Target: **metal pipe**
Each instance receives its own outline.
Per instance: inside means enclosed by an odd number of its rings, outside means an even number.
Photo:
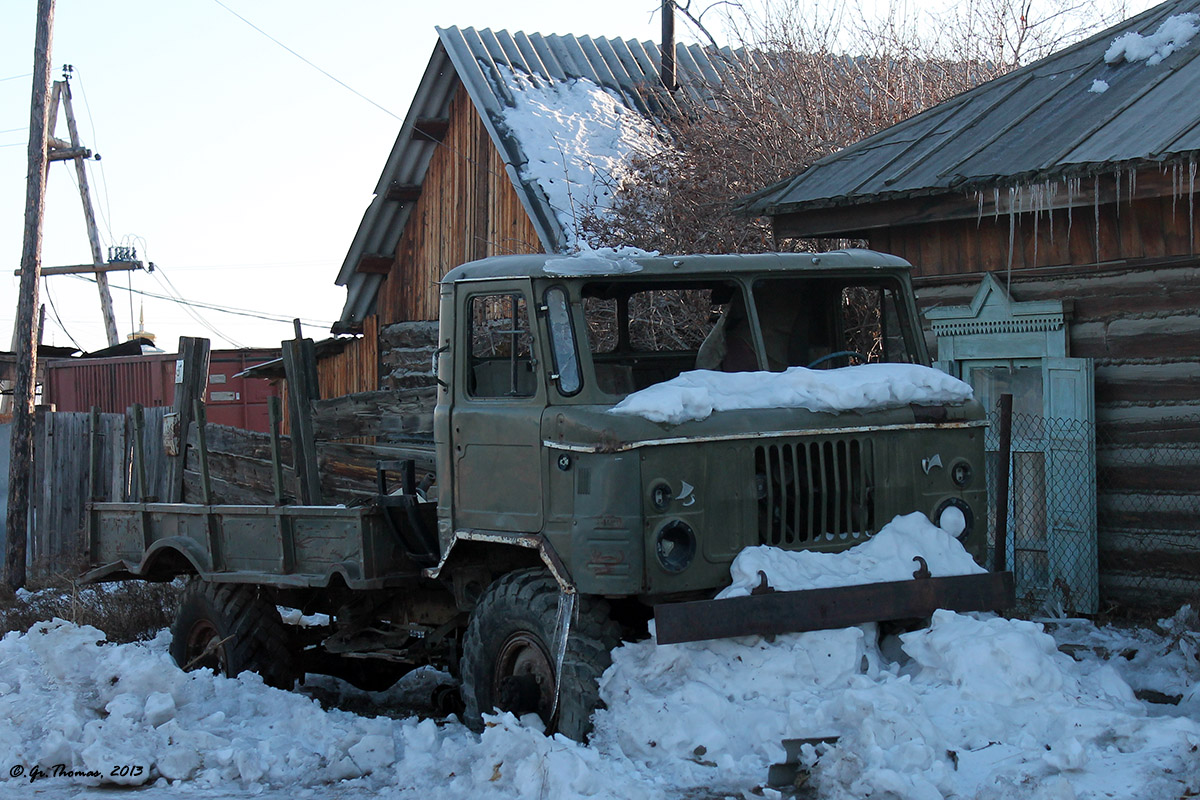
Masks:
[[[994,549],[994,571],[1001,572],[1007,570],[1006,559],[1009,491],[1010,482],[1011,440],[1013,397],[1011,393],[1003,393],[999,399],[999,442],[996,502],[996,525]]]
[[[661,64],[660,75],[663,85],[670,91],[675,91],[678,87],[676,78],[674,17],[674,0],[663,0],[661,9],[662,23]]]

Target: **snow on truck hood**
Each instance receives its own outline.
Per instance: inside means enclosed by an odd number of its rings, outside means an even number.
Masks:
[[[972,386],[935,369],[918,365],[896,364],[867,364],[826,370],[813,370],[802,367],[792,367],[783,372],[752,372],[730,373],[702,370],[685,372],[675,378],[633,393],[616,405],[610,413],[640,416],[655,422],[677,424],[692,420],[703,420],[716,411],[775,408],[801,408],[816,412],[866,411],[899,407],[910,404],[925,405],[957,404],[973,399]]]

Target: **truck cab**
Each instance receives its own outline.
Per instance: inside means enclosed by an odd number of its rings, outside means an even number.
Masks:
[[[986,492],[982,479],[983,413],[975,401],[933,407],[907,404],[834,413],[754,403],[675,423],[619,412],[627,398],[696,370],[769,376],[796,367],[823,370],[862,364],[928,365],[928,356],[916,313],[906,261],[861,249],[829,253],[658,257],[605,252],[569,257],[519,256],[490,259],[456,268],[442,281],[438,403],[435,430],[440,463],[452,467],[439,486],[439,535],[444,553],[452,553],[457,541],[536,536],[573,590],[591,594],[650,598],[698,596],[721,587],[733,557],[744,547],[763,544],[789,549],[841,550],[862,541],[897,514],[920,510],[937,523],[950,507],[962,518],[961,541],[979,560],[984,552]]]

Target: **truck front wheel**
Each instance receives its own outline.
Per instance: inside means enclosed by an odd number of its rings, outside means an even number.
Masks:
[[[619,642],[618,625],[609,618],[607,604],[596,598],[577,597],[575,617],[570,622],[557,685],[560,696],[555,704],[557,654],[555,648],[560,592],[557,583],[542,570],[526,570],[506,574],[491,584],[473,610],[464,639],[461,666],[462,695],[467,723],[479,727],[484,712],[496,710],[517,714],[538,713],[549,732],[557,732],[581,741],[591,729],[591,714],[599,702],[598,680],[611,661],[611,651]]]
[[[215,583],[194,578],[184,590],[172,630],[171,655],[182,669],[192,670],[206,667],[232,678],[244,671],[258,672],[269,686],[290,689],[297,678],[289,634],[274,604],[261,595],[257,587],[251,585]]]

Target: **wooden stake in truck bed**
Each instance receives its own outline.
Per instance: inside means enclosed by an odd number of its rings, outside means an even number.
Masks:
[[[601,252],[572,257],[520,256],[489,259],[455,268],[442,282],[437,364],[438,394],[432,422],[436,477],[418,486],[405,458],[381,466],[402,476],[394,493],[382,479],[372,501],[359,507],[94,503],[90,514],[93,580],[193,578],[176,628],[174,652],[181,666],[260,671],[281,685],[306,672],[328,672],[369,688],[384,687],[418,664],[437,663],[459,677],[465,717],[475,723],[492,708],[541,714],[549,728],[577,738],[586,736],[610,650],[620,639],[647,635],[648,620],[657,615],[662,643],[926,616],[937,608],[1000,609],[1013,601],[1009,573],[932,578],[812,592],[759,592],[736,601],[711,599],[730,582],[730,564],[743,548],[767,545],[787,551],[838,552],[868,540],[895,516],[921,510],[982,561],[988,515],[983,473],[984,416],[978,404],[929,367],[905,262],[887,255],[853,250],[832,253],[661,257]],[[329,615],[329,624],[298,629],[280,624],[276,605]],[[249,631],[243,621],[250,608],[262,622]]]

